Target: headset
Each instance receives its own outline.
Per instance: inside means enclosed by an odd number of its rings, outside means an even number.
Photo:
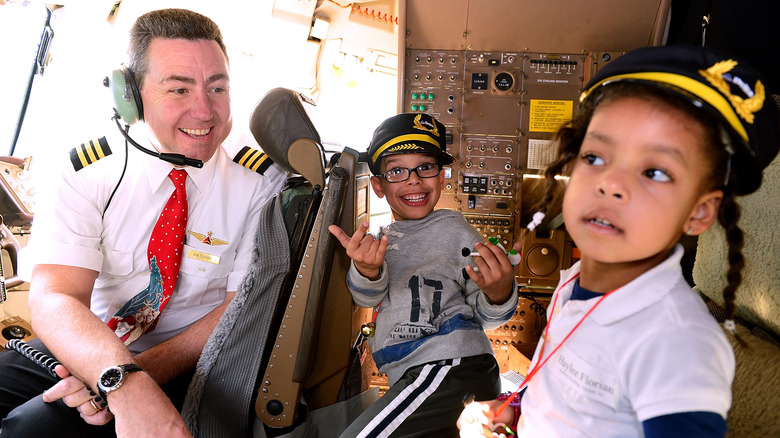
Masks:
[[[113,118],[120,132],[126,140],[139,150],[167,162],[181,166],[203,167],[203,161],[189,158],[181,154],[167,153],[161,153],[145,148],[131,138],[127,132],[130,126],[139,121],[143,121],[143,106],[140,91],[135,80],[135,76],[131,69],[123,65],[120,69],[113,70],[110,75],[104,79],[103,84],[111,90],[114,103],[114,114]],[[120,118],[125,124],[124,130],[120,123]]]

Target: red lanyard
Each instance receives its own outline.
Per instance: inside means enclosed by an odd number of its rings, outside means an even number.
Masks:
[[[540,359],[526,377],[523,383],[498,409],[495,415],[498,416],[509,404],[520,390],[528,385],[529,382],[533,377],[560,348],[581,324],[606,297],[619,289],[617,288],[604,294],[585,314],[550,354],[544,359],[544,352],[548,337],[549,329],[552,323],[552,320],[557,302],[558,294],[555,294],[555,298],[550,313],[550,317],[545,328],[543,342],[539,356]],[[559,291],[564,288],[572,281],[579,277],[579,272],[570,279],[565,282],[559,289]]]

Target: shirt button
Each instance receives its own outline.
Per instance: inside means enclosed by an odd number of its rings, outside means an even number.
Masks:
[[[201,272],[205,272],[205,268],[203,267],[199,267],[199,271]]]

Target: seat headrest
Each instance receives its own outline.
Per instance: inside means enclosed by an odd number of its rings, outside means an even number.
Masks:
[[[300,93],[284,88],[276,88],[271,90],[257,103],[250,119],[250,129],[255,139],[267,155],[277,164],[289,172],[300,174],[314,185],[324,186],[324,169],[325,161],[319,134],[313,125],[303,106],[304,97]]]

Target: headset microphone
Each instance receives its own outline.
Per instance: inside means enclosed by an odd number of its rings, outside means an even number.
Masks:
[[[190,166],[199,168],[203,168],[203,162],[200,160],[187,157],[181,154],[167,153],[161,153],[145,148],[130,137],[122,127],[119,120],[121,118],[115,108],[115,114],[112,118],[115,122],[122,136],[131,144],[139,150],[145,153],[156,157],[164,161],[181,166]]]

